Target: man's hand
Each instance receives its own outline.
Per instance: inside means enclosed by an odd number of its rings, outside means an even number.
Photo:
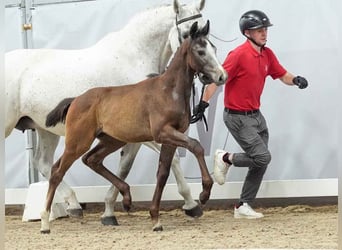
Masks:
[[[201,119],[205,116],[204,115],[205,110],[209,105],[210,104],[205,101],[201,100],[198,105],[196,105],[193,109],[193,114],[191,118],[190,123],[194,123],[198,121],[199,120],[203,120]]]
[[[298,89],[303,89],[307,87],[308,86],[308,82],[307,81],[304,77],[298,76],[297,76],[293,78],[292,82],[300,88]]]

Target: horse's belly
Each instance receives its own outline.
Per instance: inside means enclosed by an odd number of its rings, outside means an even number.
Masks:
[[[109,129],[104,129],[103,132],[111,136],[112,137],[124,142],[131,143],[140,142],[153,141],[153,138],[149,129],[141,124],[135,124],[138,126],[131,126],[113,127]]]

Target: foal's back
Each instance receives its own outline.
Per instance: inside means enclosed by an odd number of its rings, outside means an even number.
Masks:
[[[168,123],[176,124],[189,117],[184,115],[184,106],[179,113],[175,107],[174,98],[170,95],[171,87],[168,87],[162,74],[161,76],[150,78],[133,85],[129,85],[113,87],[100,87],[91,89],[76,98],[72,103],[67,113],[66,123],[68,133],[73,134],[78,134],[83,137],[86,134],[98,135],[100,133],[104,133],[121,141],[128,142],[136,142],[158,140],[153,136],[158,134],[161,128]]]

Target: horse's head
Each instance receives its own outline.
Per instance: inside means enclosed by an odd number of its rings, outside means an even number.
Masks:
[[[200,12],[204,8],[205,0],[201,0],[197,3],[186,5],[180,5],[178,0],[173,0],[173,8],[176,15],[175,20],[175,26],[170,30],[169,37],[169,42],[171,46],[172,51],[175,52],[180,45],[189,35],[191,26],[194,22],[198,22],[198,27],[204,27],[205,23]]]
[[[193,70],[199,74],[200,79],[203,84],[209,84],[214,82],[217,85],[221,85],[225,83],[228,76],[226,72],[222,66],[219,62],[216,55],[216,48],[208,38],[209,30],[209,19],[206,24],[203,28],[198,28],[197,21],[191,26],[189,43],[190,55],[189,63]]]

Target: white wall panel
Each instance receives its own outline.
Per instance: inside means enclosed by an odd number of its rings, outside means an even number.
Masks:
[[[251,9],[260,9],[266,12],[274,26],[269,29],[269,45],[277,55],[283,66],[293,73],[307,77],[310,86],[304,90],[283,85],[279,80],[268,79],[262,99],[262,110],[267,120],[270,132],[270,150],[273,156],[272,160],[264,180],[326,179],[337,178],[338,132],[337,122],[342,119],[335,113],[342,87],[338,82],[339,65],[337,55],[339,45],[337,35],[338,28],[337,21],[336,0],[300,0],[296,1],[280,0],[275,1],[267,0],[230,0],[207,0],[203,18],[211,19],[211,33],[230,42],[224,42],[211,37],[212,42],[218,47],[218,58],[223,61],[228,51],[244,41],[238,27],[238,20],[242,13]],[[131,0],[99,0],[85,2],[49,4],[45,1],[38,2],[33,11],[33,43],[35,48],[58,48],[71,49],[89,47],[107,33],[122,28],[135,13],[162,3],[169,3],[173,1]],[[191,125],[189,132],[191,136],[199,138],[206,149],[208,168],[211,173],[214,151],[219,147],[231,151],[239,151],[240,149],[228,134],[222,119],[223,103],[222,89],[211,102],[208,115],[210,129],[208,133],[204,132],[202,124]],[[24,139],[20,133],[13,133],[6,141],[6,188],[24,187],[27,183],[27,172]],[[127,181],[131,184],[138,185],[155,183],[155,178],[158,155],[144,146],[139,153]],[[67,174],[65,178],[71,186],[108,185],[107,181],[94,174],[78,161]],[[20,32],[12,27],[18,27],[17,9],[6,8],[6,17],[7,51],[20,47]],[[188,152],[181,151],[181,166],[187,177],[196,177],[188,182],[198,183],[200,174],[195,158]],[[232,168],[228,176],[228,181],[243,181],[246,171],[240,168]],[[118,152],[105,161],[115,172],[118,161]],[[60,155],[63,148],[63,139],[56,153],[56,157]],[[172,175],[168,183],[175,183]]]

